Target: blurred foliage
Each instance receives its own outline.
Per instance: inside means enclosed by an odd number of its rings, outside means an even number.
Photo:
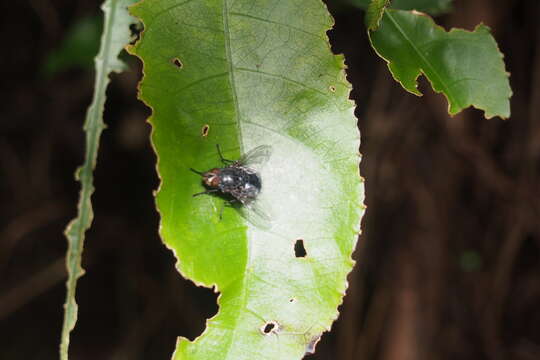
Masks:
[[[99,47],[101,34],[103,23],[102,17],[98,16],[92,16],[79,19],[74,24],[66,33],[64,38],[59,47],[48,54],[41,70],[42,74],[49,77],[61,72],[74,68],[91,69],[93,65],[93,59],[97,54]]]
[[[464,271],[468,272],[480,270],[482,266],[482,260],[481,256],[477,251],[471,250],[467,250],[460,254],[459,260],[460,268]]]

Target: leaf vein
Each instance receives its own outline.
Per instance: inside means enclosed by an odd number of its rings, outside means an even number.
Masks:
[[[223,73],[217,74],[202,78],[195,81],[179,89],[175,92],[174,91],[174,95],[178,95],[184,91],[190,88],[206,81],[214,79],[228,75],[229,72],[225,72]]]
[[[277,25],[295,30],[296,31],[307,34],[311,36],[316,37],[322,39],[326,41],[323,36],[313,33],[307,31],[300,28],[295,27],[288,24],[282,23],[267,19],[247,14],[236,12],[232,12],[229,14],[236,16],[244,17],[259,21]]]
[[[386,14],[392,23],[403,37],[409,44],[418,56],[428,69],[432,72],[434,77],[436,78],[443,88],[444,93],[447,95],[451,103],[458,103],[450,91],[450,90],[444,82],[438,72],[431,64],[421,51],[417,48],[412,40],[398,23],[388,11],[386,11]]]
[[[254,70],[247,68],[236,68],[236,70],[241,71],[254,73],[271,77],[279,79],[296,85],[313,91],[325,96],[327,95],[327,94],[320,90],[312,87],[310,87],[300,82],[286,77],[281,75],[269,73],[262,71]]]

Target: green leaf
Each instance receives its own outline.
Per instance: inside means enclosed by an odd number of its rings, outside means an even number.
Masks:
[[[233,1],[145,0],[130,9],[146,25],[141,39],[132,50],[144,62],[144,77],[140,86],[140,97],[153,111],[150,121],[153,127],[152,140],[157,156],[161,184],[157,197],[157,206],[161,216],[160,236],[177,258],[177,268],[184,277],[220,292],[218,314],[207,322],[207,329],[195,342],[179,339],[174,359],[299,359],[307,352],[312,351],[322,332],[330,329],[347,286],[346,277],[353,265],[351,255],[356,243],[362,211],[363,190],[359,174],[359,135],[349,95],[351,85],[345,80],[343,57],[331,54],[326,33],[333,22],[321,0],[239,0]],[[270,228],[265,228],[246,220],[219,196],[191,196],[204,190],[200,176],[190,171],[222,166],[215,145],[220,144],[226,158],[233,159],[260,145],[270,145],[273,153],[261,173],[263,188],[256,204],[267,204],[265,210],[271,217]],[[295,245],[305,247],[306,257],[295,257]]]
[[[422,95],[417,88],[417,78],[423,73],[430,81],[434,90],[445,95],[449,103],[449,113],[453,115],[470,106],[483,110],[487,119],[496,116],[506,118],[510,116],[510,106],[509,99],[512,94],[502,55],[499,51],[496,43],[491,35],[488,27],[480,25],[472,32],[454,28],[449,32],[436,25],[431,18],[422,14],[397,10],[386,10],[379,29],[369,33],[372,45],[379,55],[386,60],[393,77],[407,90],[417,95]]]
[[[127,7],[136,0],[107,0],[102,6],[105,18],[100,50],[95,59],[95,86],[92,102],[87,111],[84,127],[86,134],[86,151],[84,163],[76,172],[76,177],[81,183],[81,189],[78,207],[78,215],[67,227],[65,233],[68,240],[68,249],[66,257],[66,263],[68,274],[66,300],[64,307],[64,320],[61,338],[60,353],[61,360],[67,360],[70,334],[76,324],[78,307],[75,298],[77,280],[84,274],[81,264],[85,233],[90,226],[93,218],[93,212],[90,198],[94,190],[93,183],[93,171],[96,161],[100,135],[105,126],[103,122],[103,111],[106,98],[105,94],[111,72],[120,72],[125,66],[118,58],[118,56],[130,39],[130,25],[137,21],[128,14]]]
[[[389,8],[404,10],[415,10],[427,13],[434,16],[443,14],[449,12],[451,9],[452,0],[392,0]],[[353,4],[357,6],[365,9],[369,6],[372,1],[379,1],[377,0],[348,0]]]
[[[366,16],[366,22],[368,30],[374,30],[378,28],[382,17],[386,8],[389,4],[390,0],[372,0],[369,5],[367,9]]]
[[[48,56],[42,69],[43,73],[49,76],[53,75],[58,72],[66,70],[73,67],[88,68],[92,67],[92,60],[98,51],[99,47],[102,24],[102,19],[97,16],[79,19],[68,32],[59,49],[52,51]]]

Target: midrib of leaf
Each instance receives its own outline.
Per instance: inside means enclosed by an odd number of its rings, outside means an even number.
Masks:
[[[229,19],[228,2],[227,0],[223,0],[223,22],[225,46],[225,53],[229,69],[229,76],[232,98],[234,104],[237,128],[237,135],[240,147],[241,153],[244,153],[244,147],[242,133],[242,128],[240,112],[236,87],[236,83],[234,73],[234,67],[231,48],[231,39],[229,25]],[[242,281],[242,300],[241,305],[242,309],[246,309],[247,299],[247,270],[251,262],[250,255],[250,248],[249,244],[250,240],[249,238],[246,243],[246,249],[247,257],[246,266],[242,274],[243,278]],[[228,359],[231,348],[235,341],[238,326],[234,326],[233,332],[230,341],[227,345],[227,353],[224,359]],[[235,319],[237,324],[240,318],[238,313]]]
[[[441,85],[443,88],[443,92],[449,99],[451,103],[458,103],[452,94],[450,90],[446,85],[439,74],[429,61],[416,46],[403,29],[390,13],[390,11],[385,11],[385,14],[390,20],[395,27],[415,52],[422,62],[427,69],[432,72],[433,75]]]
[[[61,360],[67,360],[70,338],[70,332],[74,329],[77,318],[78,307],[75,300],[77,280],[84,274],[84,270],[81,266],[81,258],[83,250],[85,232],[90,228],[93,218],[93,213],[91,201],[91,196],[94,190],[93,183],[93,172],[96,162],[100,136],[105,127],[102,116],[106,98],[105,94],[107,86],[110,80],[108,74],[116,69],[110,65],[111,48],[113,32],[117,15],[117,4],[122,0],[111,0],[108,13],[102,6],[105,13],[105,19],[100,50],[95,59],[95,84],[92,101],[87,112],[84,127],[86,134],[86,150],[84,164],[76,171],[76,177],[81,183],[81,190],[78,205],[78,216],[69,223],[65,231],[68,242],[68,249],[66,257],[66,263],[68,274],[68,278],[66,282],[66,300],[64,306],[64,318],[61,337],[60,356]],[[127,34],[129,29],[125,29]]]
[[[240,111],[238,101],[236,87],[236,83],[234,73],[234,65],[232,59],[231,47],[230,42],[231,42],[230,35],[228,16],[228,5],[227,0],[223,0],[223,20],[225,47],[225,53],[229,68],[229,75],[231,86],[231,90],[233,101],[235,108],[235,112],[237,127],[238,137],[240,144],[241,150],[245,150],[243,148],[241,121]]]

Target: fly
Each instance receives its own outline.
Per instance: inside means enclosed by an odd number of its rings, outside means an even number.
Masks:
[[[213,168],[207,171],[203,172],[191,168],[190,170],[200,175],[207,190],[194,194],[194,197],[207,194],[217,194],[225,196],[233,206],[237,203],[241,204],[240,213],[256,225],[266,227],[262,222],[266,223],[269,219],[268,216],[255,201],[260,193],[262,188],[262,182],[261,177],[256,168],[262,167],[268,160],[271,154],[271,147],[268,145],[262,145],[255,148],[245,154],[238,160],[230,160],[223,157],[219,145],[216,145],[221,162],[226,166],[219,168]],[[250,210],[248,213],[244,209]]]

